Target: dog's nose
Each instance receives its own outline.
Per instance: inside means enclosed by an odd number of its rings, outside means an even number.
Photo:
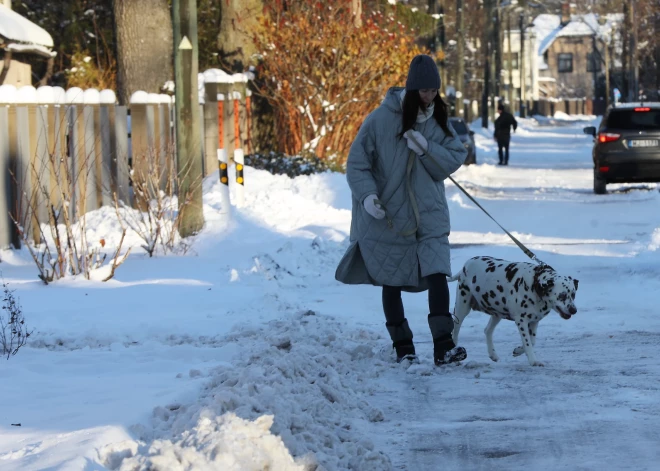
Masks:
[[[577,310],[578,309],[574,306],[570,306],[569,308],[569,312],[571,315],[576,314]]]

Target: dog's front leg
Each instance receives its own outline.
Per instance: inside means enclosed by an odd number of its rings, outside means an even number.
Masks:
[[[532,335],[532,331],[531,324],[524,319],[520,319],[516,321],[518,326],[523,348],[528,358],[529,362],[531,366],[544,366],[542,363],[537,361],[535,356],[534,347],[534,341],[532,340],[535,336]],[[535,335],[536,329],[536,324],[533,329]]]
[[[529,322],[529,332],[532,346],[535,347],[536,335],[538,325],[538,321],[534,322]],[[526,352],[522,345],[517,347],[513,351],[513,356],[516,357],[521,355]]]
[[[484,331],[486,336],[488,352],[489,356],[491,360],[497,362],[499,358],[495,351],[492,337],[495,327],[497,326],[501,319],[498,317],[491,315],[487,326]]]

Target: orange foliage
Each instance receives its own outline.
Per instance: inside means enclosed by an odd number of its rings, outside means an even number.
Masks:
[[[360,125],[367,114],[380,104],[389,86],[404,85],[409,63],[413,56],[421,52],[414,43],[414,34],[395,20],[393,16],[376,12],[365,16],[361,28],[353,27],[351,0],[301,0],[290,2],[283,9],[281,0],[266,0],[265,14],[254,40],[261,55],[257,70],[259,93],[267,99],[275,111],[278,150],[292,156],[308,149],[321,158],[335,158],[339,164],[343,162]]]

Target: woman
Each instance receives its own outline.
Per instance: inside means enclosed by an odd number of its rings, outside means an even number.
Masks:
[[[347,284],[369,284],[382,287],[382,300],[386,323],[399,362],[403,360],[416,361],[413,337],[404,313],[401,291],[418,292],[428,290],[429,313],[428,320],[434,344],[434,363],[438,365],[466,359],[466,350],[455,345],[452,339],[453,321],[449,308],[449,292],[446,276],[451,274],[449,241],[450,221],[443,180],[460,168],[468,152],[448,124],[447,106],[438,95],[440,80],[437,67],[430,55],[418,55],[411,61],[405,88],[395,87],[389,89],[381,105],[366,118],[350,150],[347,165],[347,178],[352,194],[352,217],[349,248],[337,268],[336,279]]]

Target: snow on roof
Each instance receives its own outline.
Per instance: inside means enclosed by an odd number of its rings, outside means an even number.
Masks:
[[[601,17],[592,13],[582,15],[572,15],[569,23],[562,27],[560,15],[551,14],[540,14],[534,19],[532,30],[536,35],[538,42],[538,54],[539,58],[538,67],[539,70],[546,70],[548,67],[544,60],[543,55],[552,44],[556,38],[561,37],[590,36],[596,34],[598,38],[609,42],[610,39],[617,25],[623,23],[623,14],[608,14]],[[605,18],[603,24],[599,23],[599,18]]]
[[[10,9],[0,3],[0,35],[13,42],[35,45],[51,48],[54,46],[53,40],[49,33],[39,26]]]
[[[586,23],[579,18],[571,21],[565,26],[557,33],[556,37],[564,37],[587,36],[592,36],[595,34],[596,30]]]
[[[541,14],[536,17],[533,22],[533,27],[532,29],[536,35],[539,44],[538,53],[540,56],[547,50],[554,40],[557,34],[561,29],[560,18],[558,15],[548,14]]]

